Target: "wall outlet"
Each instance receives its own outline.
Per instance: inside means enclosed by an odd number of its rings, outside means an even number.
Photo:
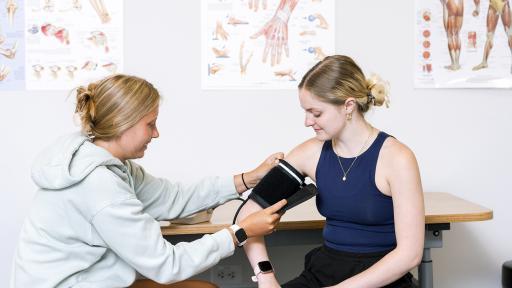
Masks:
[[[211,269],[211,281],[217,284],[238,284],[242,283],[242,270],[241,266],[235,265],[217,265]]]

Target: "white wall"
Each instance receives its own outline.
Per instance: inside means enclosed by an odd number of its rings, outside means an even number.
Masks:
[[[353,56],[367,72],[378,72],[392,84],[392,105],[389,110],[379,109],[368,115],[374,125],[394,135],[413,149],[419,161],[425,191],[440,191],[449,192],[493,209],[495,220],[478,223],[456,224],[445,235],[444,249],[433,250],[435,281],[436,287],[499,287],[501,262],[512,258],[511,202],[510,186],[512,155],[511,116],[512,90],[418,90],[413,88],[413,1],[367,1],[339,1],[336,8],[337,22],[337,52]],[[188,178],[193,175],[235,173],[251,168],[273,151],[285,151],[314,134],[303,126],[303,113],[299,107],[295,91],[201,91],[200,86],[200,1],[139,1],[125,1],[125,49],[126,72],[147,78],[159,88],[165,99],[161,108],[159,122],[161,137],[153,143],[142,162],[152,174],[174,178]],[[2,200],[0,206],[0,287],[7,287],[11,261],[22,221],[34,192],[29,173],[31,160],[39,150],[59,135],[76,129],[72,122],[73,98],[66,99],[68,92],[0,92],[0,123],[2,156],[0,170]]]

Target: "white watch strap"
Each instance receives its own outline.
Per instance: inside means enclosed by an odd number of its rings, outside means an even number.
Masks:
[[[235,234],[235,240],[236,238],[237,245],[234,246],[237,246],[241,244],[242,243],[238,243],[238,238],[237,240],[235,233],[236,235],[236,231],[237,231],[242,228],[236,224],[234,224],[229,227],[229,228],[232,232],[234,236]]]

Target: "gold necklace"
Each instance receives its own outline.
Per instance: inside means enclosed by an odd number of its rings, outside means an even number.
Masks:
[[[333,137],[332,141],[332,147],[343,173],[342,180],[342,181],[346,181],[347,177],[347,176],[357,159],[361,154],[363,150],[366,146],[368,142],[371,137],[373,131],[373,127],[372,127],[366,140],[365,141],[357,154],[357,155],[349,166],[349,167],[345,172],[345,170],[341,162],[340,157],[337,152],[335,146],[336,148],[335,140]]]

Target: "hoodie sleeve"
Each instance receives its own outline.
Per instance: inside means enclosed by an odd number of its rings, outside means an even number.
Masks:
[[[157,220],[163,220],[181,218],[212,207],[215,207],[239,196],[235,188],[232,176],[222,177],[208,177],[189,185],[177,182],[173,183],[165,179],[155,177],[145,172],[144,168],[128,160],[128,166],[134,182],[134,187],[137,197],[142,203],[144,207],[144,211]]]
[[[224,229],[216,233],[206,235],[196,241],[179,243],[173,246],[162,237],[159,224],[149,215],[143,212],[143,207],[141,202],[134,198],[130,198],[107,206],[95,215],[92,219],[92,224],[103,240],[116,254],[145,277],[161,283],[168,283],[182,280],[204,271],[217,263],[222,259],[234,253],[234,246],[232,238],[228,230]]]

